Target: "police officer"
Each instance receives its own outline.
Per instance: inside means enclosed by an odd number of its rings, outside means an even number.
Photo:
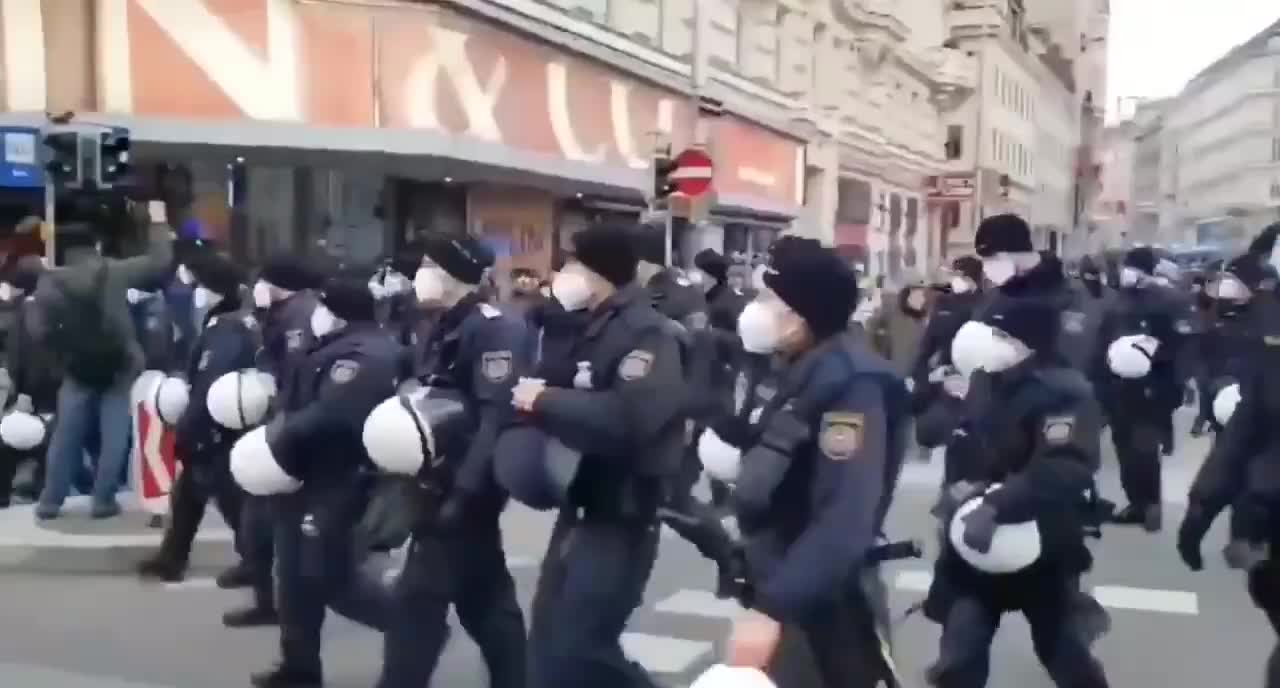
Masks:
[[[293,370],[292,390],[276,419],[239,439],[232,451],[232,470],[238,483],[252,494],[273,496],[281,634],[281,662],[276,668],[253,675],[251,683],[259,688],[321,686],[321,632],[326,606],[359,623],[380,630],[386,626],[391,598],[380,580],[364,576],[359,566],[363,553],[356,552],[354,533],[368,503],[367,457],[362,439],[364,420],[375,406],[395,392],[401,361],[401,346],[375,321],[375,303],[367,284],[369,275],[352,272],[328,277],[311,316],[308,329],[314,343]]]
[[[1183,403],[1183,382],[1176,364],[1184,338],[1192,331],[1182,304],[1154,281],[1155,256],[1149,247],[1134,248],[1125,255],[1120,273],[1120,288],[1114,307],[1103,317],[1095,359],[1093,378],[1099,385],[1096,391],[1110,421],[1112,436],[1120,466],[1121,485],[1130,503],[1115,513],[1113,521],[1123,524],[1139,524],[1152,533],[1162,526],[1160,459],[1163,445],[1169,441],[1168,431],[1173,411]]]
[[[269,258],[252,287],[252,299],[262,325],[262,349],[257,358],[258,368],[273,377],[277,387],[277,408],[286,408],[296,403],[298,372],[305,366],[307,353],[314,341],[309,322],[317,304],[314,292],[322,283],[322,277],[306,263],[285,252]],[[241,536],[243,561],[253,573],[253,601],[250,606],[227,612],[222,619],[227,627],[244,627],[275,624],[276,618],[273,575],[274,549],[272,538],[275,529],[271,497],[249,495],[242,508]]]
[[[950,346],[952,338],[962,325],[970,319],[981,298],[982,262],[973,256],[962,256],[952,261],[949,279],[937,298],[923,336],[911,373],[913,392],[919,399],[930,385],[929,376],[937,368],[950,365]]]
[[[750,580],[744,601],[752,610],[734,625],[728,649],[729,664],[769,669],[780,685],[792,685],[793,676],[808,669],[803,661],[779,649],[784,625],[807,641],[823,685],[861,686],[898,685],[874,620],[884,602],[877,570],[865,559],[882,530],[904,452],[908,412],[906,387],[890,366],[848,333],[849,320],[858,302],[855,276],[836,255],[812,239],[785,237],[772,244],[763,289],[743,313],[738,327],[747,350],[772,353],[783,366],[776,380],[755,389],[746,423],[719,424],[708,432],[745,451],[731,500],[744,536]]]
[[[983,263],[983,273],[987,280],[998,289],[988,292],[988,302],[1003,297],[1032,297],[1053,299],[1060,307],[1070,295],[1065,292],[1069,289],[1061,261],[1051,253],[1036,251],[1032,243],[1029,225],[1020,216],[1013,214],[1001,214],[984,219],[975,234],[975,251]]]
[[[723,255],[708,247],[694,256],[694,265],[707,279],[705,298],[708,305],[709,323],[711,327],[730,333],[736,333],[737,320],[748,300],[741,288],[730,283],[730,263]]]
[[[1095,359],[1095,351],[1098,344],[1098,330],[1101,325],[1103,317],[1109,310],[1114,293],[1102,283],[1101,272],[1096,263],[1089,255],[1080,260],[1078,280],[1072,286],[1071,297],[1066,308],[1062,313],[1061,334],[1059,350],[1073,367],[1088,376],[1093,372],[1090,367]]]
[[[602,686],[651,686],[651,678],[624,656],[619,639],[632,612],[639,606],[658,551],[658,511],[669,483],[679,471],[685,440],[685,418],[680,400],[684,392],[680,348],[667,319],[653,309],[648,294],[635,282],[638,259],[630,228],[596,224],[573,235],[574,258],[558,273],[552,290],[567,309],[589,311],[591,322],[571,353],[573,359],[591,364],[578,386],[561,388],[533,378],[519,381],[513,391],[513,404],[535,426],[581,454],[575,474],[563,483],[568,503],[562,507],[548,547],[531,612],[531,685],[537,688],[598,688]]]
[[[1239,403],[1221,416],[1224,426],[1190,488],[1186,515],[1178,532],[1177,545],[1182,560],[1195,572],[1204,568],[1200,545],[1216,517],[1229,506],[1233,508],[1230,544],[1223,550],[1228,566],[1247,571],[1247,587],[1253,603],[1265,613],[1274,631],[1280,639],[1280,563],[1274,555],[1280,545],[1275,526],[1280,509],[1280,474],[1277,470],[1273,448],[1277,443],[1275,420],[1280,409],[1280,385],[1275,377],[1280,357],[1280,303],[1275,292],[1274,267],[1280,261],[1273,258],[1276,233],[1280,233],[1280,223],[1270,227],[1249,247],[1253,259],[1268,272],[1270,283],[1256,291],[1250,308],[1260,340],[1256,359],[1240,382]],[[1269,655],[1265,672],[1266,688],[1280,688],[1280,640]]]
[[[981,688],[988,680],[990,645],[1003,612],[1020,611],[1031,626],[1034,650],[1056,685],[1086,688],[1107,686],[1101,667],[1090,653],[1089,639],[1077,625],[1078,576],[1091,567],[1092,559],[1083,539],[1091,515],[1084,494],[1091,489],[1099,461],[1100,413],[1087,380],[1055,354],[1061,315],[1051,303],[1036,299],[1007,299],[996,303],[975,323],[959,332],[952,345],[955,359],[976,359],[978,367],[989,375],[993,403],[988,414],[964,421],[950,450],[982,457],[985,470],[974,474],[975,482],[954,483],[937,511],[943,519],[944,545],[925,606],[926,615],[943,626],[939,658],[926,674],[930,684],[943,688]]]
[[[499,518],[506,504],[506,494],[493,481],[492,460],[499,433],[512,417],[511,388],[528,367],[528,327],[519,315],[506,315],[486,300],[481,287],[495,258],[479,240],[465,238],[433,238],[426,242],[424,260],[414,279],[414,290],[421,306],[441,312],[429,338],[419,343],[417,379],[423,386],[457,391],[474,422],[470,439],[456,454],[440,457],[448,463],[449,480],[442,486],[422,473],[424,454],[417,454],[416,465],[398,466],[395,471],[417,477],[432,490],[446,493],[438,506],[425,494],[406,563],[396,586],[392,615],[384,636],[384,662],[378,688],[419,688],[429,683],[448,636],[446,626],[449,607],[454,606],[463,626],[481,649],[493,688],[522,688],[526,682],[524,621],[504,554]],[[380,434],[381,413],[367,422],[366,433]],[[406,440],[418,444],[417,433],[399,433]],[[434,473],[440,470],[433,462],[425,467]],[[402,411],[394,399],[389,411]]]
[[[6,341],[6,368],[11,385],[4,403],[7,408],[41,416],[53,414],[57,407],[57,391],[63,375],[57,360],[37,339],[39,311],[30,301],[44,268],[39,256],[25,256],[17,261],[0,282],[0,300],[13,308],[13,323]],[[10,504],[15,475],[23,461],[34,460],[37,467],[31,484],[27,485],[24,496],[34,499],[37,485],[43,484],[43,459],[50,433],[46,431],[42,440],[35,447],[17,448],[7,445],[0,447],[0,509]]]
[[[1251,311],[1254,294],[1266,292],[1263,283],[1269,276],[1257,256],[1246,254],[1234,259],[1206,285],[1206,293],[1211,300],[1211,318],[1205,322],[1204,332],[1195,339],[1195,368],[1198,372],[1199,414],[1216,433],[1222,429],[1222,423],[1216,416],[1214,406],[1220,394],[1250,375],[1262,344],[1257,321]]]
[[[238,532],[243,494],[230,475],[229,451],[240,434],[219,426],[210,416],[206,399],[211,385],[226,373],[253,367],[260,344],[260,328],[250,305],[241,300],[243,276],[236,265],[210,251],[202,255],[189,257],[183,265],[192,278],[192,305],[206,313],[194,344],[194,352],[185,372],[190,389],[190,402],[177,424],[175,450],[183,467],[172,490],[169,523],[158,552],[138,566],[140,575],[168,581],[181,580],[185,572],[192,545],[208,502],[212,498],[225,522]],[[218,585],[227,589],[252,583],[251,568],[238,564],[217,577]],[[237,550],[243,549],[237,535]]]

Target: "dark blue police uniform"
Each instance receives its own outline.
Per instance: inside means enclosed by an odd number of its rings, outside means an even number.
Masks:
[[[508,316],[473,293],[442,314],[431,334],[412,355],[422,384],[461,391],[477,426],[463,456],[445,456],[451,474],[443,507],[436,513],[422,515],[415,527],[408,557],[394,592],[395,601],[384,637],[384,664],[378,688],[420,688],[428,684],[447,639],[447,611],[453,605],[462,624],[482,651],[493,688],[522,688],[526,682],[524,622],[504,553],[499,518],[507,499],[492,478],[492,459],[498,434],[512,418],[511,388],[528,367],[528,329],[523,318]],[[423,482],[439,478],[420,476]]]

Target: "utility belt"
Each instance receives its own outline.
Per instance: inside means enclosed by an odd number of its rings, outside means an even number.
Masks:
[[[646,524],[656,522],[659,507],[663,504],[670,478],[646,476],[627,476],[619,480],[578,480],[570,491],[570,508],[576,510],[581,520],[594,521]]]

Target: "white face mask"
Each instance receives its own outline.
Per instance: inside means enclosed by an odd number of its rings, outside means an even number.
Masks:
[[[950,281],[950,287],[953,294],[962,294],[967,293],[973,290],[974,286],[970,280],[964,277],[952,277]]]
[[[1016,273],[1016,268],[1013,261],[1010,257],[1003,255],[997,255],[993,257],[983,259],[983,272],[986,279],[996,286],[1001,286],[1008,282]]]
[[[316,338],[320,338],[339,329],[344,323],[327,308],[323,305],[318,305],[312,312],[310,320],[310,327],[313,334]]]
[[[445,282],[443,272],[440,268],[428,267],[418,269],[413,282],[413,286],[417,300],[421,303],[436,303],[442,301],[445,295]]]
[[[220,294],[200,285],[195,288],[192,297],[192,301],[195,308],[201,309],[213,308],[225,298]]]
[[[999,373],[1010,369],[1027,359],[1031,354],[1030,350],[1019,342],[1002,332],[993,330],[991,342],[986,351],[986,355],[980,365],[981,369],[991,373]]]
[[[552,294],[566,311],[575,311],[585,309],[593,296],[587,277],[579,273],[571,271],[560,271],[553,280],[551,288]]]
[[[185,285],[191,285],[195,282],[195,278],[188,268],[184,265],[179,265],[176,271],[176,277],[179,282]]]
[[[1273,248],[1268,260],[1268,264],[1280,272],[1280,241],[1277,241]]]
[[[1144,275],[1143,271],[1130,267],[1125,267],[1121,269],[1119,276],[1119,285],[1122,287],[1133,287],[1140,284]]]
[[[0,300],[5,301],[9,301],[14,299],[16,295],[16,291],[9,282],[2,282],[0,285]]]
[[[259,308],[268,308],[272,303],[272,289],[270,284],[260,279],[253,287],[252,293],[255,306]]]
[[[750,353],[763,354],[771,353],[777,350],[783,338],[783,332],[776,312],[764,303],[753,301],[744,308],[738,319],[738,331],[743,343],[744,349]]]

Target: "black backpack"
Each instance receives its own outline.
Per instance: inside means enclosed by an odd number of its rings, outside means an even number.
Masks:
[[[104,390],[110,387],[128,364],[127,339],[108,321],[103,302],[103,290],[107,275],[107,265],[104,261],[95,277],[93,289],[86,295],[74,295],[64,288],[59,291],[60,298],[52,306],[46,344],[60,359],[66,374],[78,383],[93,390]]]

